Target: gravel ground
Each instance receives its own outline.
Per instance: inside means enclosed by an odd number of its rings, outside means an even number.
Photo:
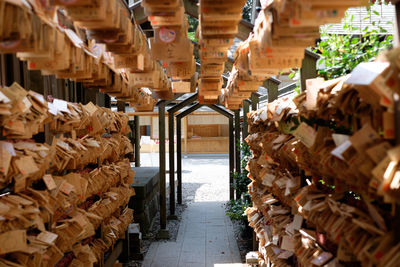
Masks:
[[[241,256],[242,261],[244,264],[246,256],[246,255],[249,251],[253,251],[252,236],[253,230],[246,225],[241,222],[237,221],[232,221],[233,225],[234,233],[238,246]]]
[[[225,154],[217,154],[205,155],[192,155],[184,156],[182,161],[183,177],[182,186],[183,200],[183,204],[176,207],[176,214],[179,220],[168,220],[167,225],[170,235],[170,241],[175,240],[179,229],[179,223],[180,217],[187,205],[193,202],[216,201],[226,203],[229,199],[229,157]],[[246,235],[242,235],[242,229],[245,227],[237,222],[233,222],[235,235],[237,237],[239,249],[242,257],[249,251],[248,246],[248,240],[246,240]],[[158,213],[149,235],[143,238],[142,247],[143,254],[147,252],[159,229],[159,215]],[[142,166],[158,166],[158,154],[141,154],[141,160]],[[127,266],[141,266],[141,261],[132,261]],[[168,197],[167,199],[167,206],[169,208]],[[167,215],[169,211],[167,207]],[[165,160],[168,162],[168,158]],[[169,178],[167,174],[167,179]]]

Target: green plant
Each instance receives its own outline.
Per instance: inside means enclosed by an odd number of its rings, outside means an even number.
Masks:
[[[343,28],[344,34],[330,34],[328,31],[332,25],[321,27],[321,40],[313,51],[320,53],[322,56],[318,64],[324,65],[324,68],[319,70],[319,75],[329,79],[336,78],[350,73],[359,63],[364,62],[373,61],[379,52],[392,47],[393,37],[392,35],[387,34],[387,30],[382,27],[382,23],[380,20],[376,21],[372,21],[372,27],[367,27],[360,29],[354,26],[354,15],[350,15],[347,13],[344,19]],[[363,20],[370,20],[372,13],[379,16],[379,11],[371,10],[371,5],[367,10],[367,15]],[[353,31],[359,31],[359,34],[355,35]]]
[[[252,9],[253,0],[247,0],[242,10],[242,17],[244,20],[251,21],[251,17]]]
[[[188,19],[189,29],[188,27],[188,32],[196,32],[196,30],[198,26],[199,22],[198,19],[193,17],[189,15],[186,15]]]
[[[236,200],[232,200],[228,202],[228,206],[226,214],[233,220],[237,220],[242,221],[246,223],[247,221],[247,216],[243,214],[247,207],[251,206],[251,198],[248,192],[247,186],[251,181],[247,176],[249,172],[245,169],[249,160],[251,159],[252,155],[249,145],[246,143],[241,143],[240,140],[237,140],[237,146],[241,152],[241,173],[235,172],[231,174],[234,179],[234,188],[236,192]]]
[[[297,94],[295,95],[299,95],[300,93],[301,80],[300,78],[301,72],[300,74],[300,69],[293,69],[289,70],[291,71],[288,76],[289,79],[291,79],[296,82],[296,89],[295,87],[294,92]]]
[[[245,210],[251,205],[251,201],[249,197],[247,198],[240,199],[234,200],[232,200],[228,202],[228,206],[226,214],[233,220],[236,220],[241,221],[245,224],[247,224],[247,217],[244,213]]]
[[[192,41],[197,43],[198,41],[198,40],[195,35],[196,35],[195,32],[188,32],[188,38]]]

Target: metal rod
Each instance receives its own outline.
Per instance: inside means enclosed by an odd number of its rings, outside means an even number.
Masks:
[[[177,124],[177,177],[178,181],[177,192],[177,200],[178,204],[182,204],[182,147],[181,128],[181,118],[177,118],[176,122]]]
[[[175,170],[174,169],[175,165],[174,160],[174,113],[169,111],[168,116],[168,120],[169,122],[168,127],[169,135],[168,133],[169,145],[169,172],[170,194],[169,198],[170,197],[169,201],[170,207],[170,215],[175,215],[175,178],[174,174]]]
[[[134,122],[135,140],[135,147],[134,145],[135,153],[135,167],[140,167],[140,142],[141,138],[140,133],[140,120],[139,116],[135,115],[134,118]]]
[[[230,192],[230,200],[233,200],[234,198],[234,189],[233,185],[234,181],[233,180],[234,164],[235,159],[234,152],[234,134],[233,123],[233,119],[231,116],[229,119],[229,172]]]
[[[159,157],[160,179],[160,226],[162,230],[166,229],[166,173],[165,144],[165,101],[161,100],[158,105],[159,115]]]

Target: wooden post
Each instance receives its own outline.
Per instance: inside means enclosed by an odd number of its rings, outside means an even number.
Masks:
[[[13,82],[16,82],[21,85],[24,86],[22,77],[21,76],[21,68],[19,59],[17,58],[15,54],[12,54],[12,58],[13,76]]]
[[[107,94],[105,94],[104,97],[104,107],[109,108],[111,108],[111,97]],[[76,99],[76,96],[75,97]]]
[[[188,152],[188,117],[185,117],[184,120],[184,144],[185,156]]]
[[[281,82],[280,80],[273,78],[271,78],[267,80],[263,83],[263,86],[268,89],[268,102],[270,103],[277,99],[278,99],[278,89],[279,85]]]
[[[120,112],[125,112],[125,102],[121,101],[117,101],[117,111]]]
[[[240,145],[241,141],[240,134],[240,109],[236,109],[235,111],[234,109],[235,123],[234,127],[235,137],[235,141],[234,145],[235,149],[235,169],[236,173],[241,173],[241,156]],[[236,194],[236,199],[239,198],[241,197],[237,195],[237,191]]]
[[[166,156],[165,137],[165,101],[161,100],[158,105],[159,117],[159,167],[160,171],[159,173],[160,179],[159,184],[160,182],[160,228],[161,228],[156,238],[163,239],[169,239],[169,234],[166,228],[166,223],[167,219],[166,214],[166,161],[165,154]]]
[[[170,197],[169,201],[170,207],[170,215],[169,219],[175,219],[174,215],[175,215],[175,176],[174,149],[174,111],[170,110],[168,114],[168,129],[169,135],[168,133],[169,141],[169,177]]]
[[[254,111],[258,109],[259,98],[259,94],[257,93],[252,93],[251,97],[252,111]]]
[[[135,115],[134,118],[134,122],[135,140],[134,148],[135,150],[135,167],[140,167],[140,142],[141,138],[140,133],[140,120],[139,116]]]
[[[305,56],[302,62],[301,73],[301,91],[307,90],[306,89],[306,81],[307,79],[311,79],[317,77],[317,62],[320,57],[319,55],[307,49],[305,49]]]
[[[3,86],[7,86],[7,81],[6,64],[6,57],[3,53],[1,56],[0,54],[0,85]]]
[[[234,182],[233,178],[234,168],[235,157],[234,152],[235,150],[234,145],[235,147],[234,140],[234,132],[233,119],[231,116],[229,119],[229,172],[230,192],[230,200],[233,200],[234,198]]]
[[[177,126],[177,177],[178,181],[177,194],[177,200],[178,204],[182,204],[182,143],[181,122],[181,118],[177,118],[176,120]]]
[[[245,139],[248,135],[248,126],[247,115],[249,112],[250,104],[248,100],[247,99],[243,101],[243,119],[242,134],[242,138],[244,144],[245,140]]]

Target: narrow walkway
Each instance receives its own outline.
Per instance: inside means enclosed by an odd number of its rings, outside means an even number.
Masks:
[[[183,193],[184,199],[188,206],[182,216],[177,238],[177,241],[160,241],[152,243],[147,253],[143,263],[143,267],[215,267],[242,266],[238,247],[233,233],[233,229],[231,221],[225,214],[225,204],[228,199],[229,194],[228,159],[224,156],[197,156],[189,157],[183,160]]]

